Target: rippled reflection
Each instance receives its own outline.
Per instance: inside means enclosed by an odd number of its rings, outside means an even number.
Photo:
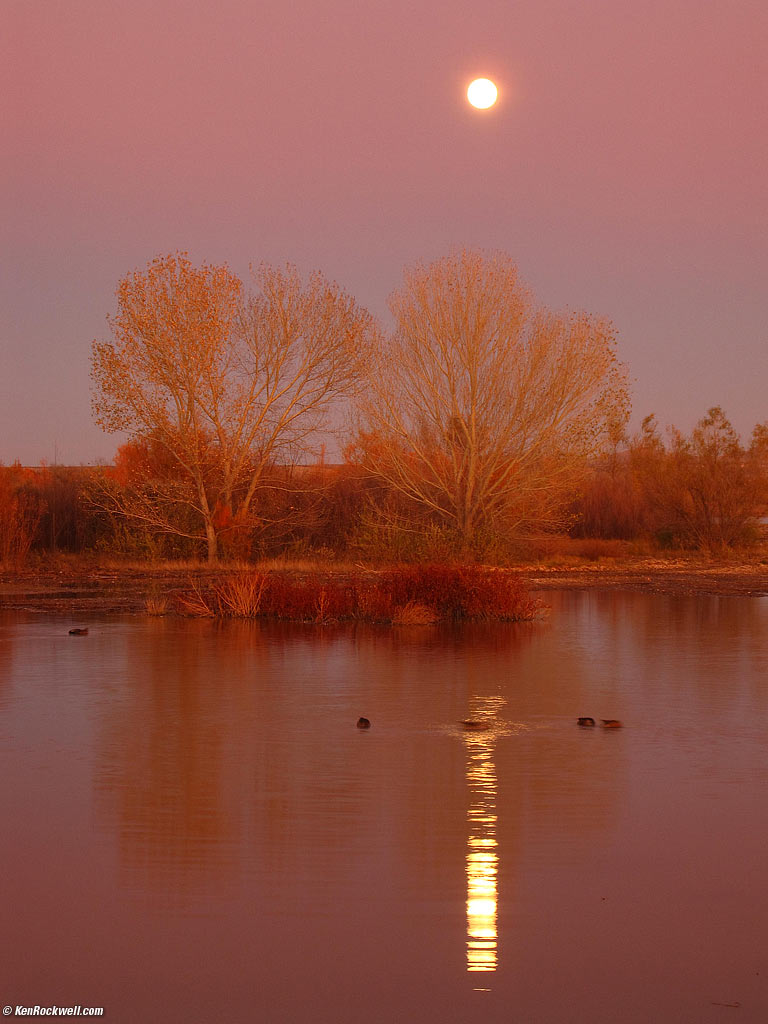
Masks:
[[[467,781],[469,793],[467,853],[466,858],[467,892],[467,972],[494,972],[498,965],[497,907],[498,899],[497,785],[494,757],[495,735],[492,728],[485,732],[467,733],[466,738],[468,751],[467,770]],[[472,718],[482,721],[487,719],[490,725],[494,716],[505,702],[502,698],[489,697],[474,702]]]

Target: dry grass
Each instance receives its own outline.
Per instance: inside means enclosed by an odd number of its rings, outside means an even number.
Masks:
[[[404,608],[410,601],[425,606],[434,612],[439,619],[457,621],[506,620],[510,621],[534,618],[538,611],[538,603],[530,598],[518,576],[512,573],[473,565],[433,565],[429,566],[407,567],[383,573],[377,585],[389,594],[394,608]]]
[[[320,623],[348,620],[421,624],[443,621],[510,620],[531,619],[538,613],[539,603],[531,599],[516,576],[475,566],[430,566],[390,570],[365,581],[343,582],[314,574],[298,579],[279,573],[250,572],[232,574],[205,587],[200,581],[191,579],[189,591],[179,598],[180,610],[189,615],[255,617]]]
[[[532,564],[555,566],[575,566],[588,563],[633,563],[654,553],[658,556],[659,552],[646,541],[632,541],[592,538],[575,538],[559,535],[532,537],[525,550],[521,552],[516,564],[528,566]]]
[[[217,614],[222,615],[227,615],[250,618],[259,616],[262,599],[267,581],[267,576],[261,573],[243,573],[228,576],[222,583],[215,586],[213,590],[217,604]]]
[[[145,601],[145,609],[148,614],[154,616],[162,616],[167,614],[169,609],[169,603],[167,598],[158,594],[150,594]]]
[[[274,572],[323,573],[331,569],[335,572],[348,573],[358,571],[363,567],[358,563],[349,561],[324,558],[293,557],[289,555],[280,555],[275,557],[260,559],[255,564],[244,567],[251,571]]]
[[[177,596],[177,605],[180,613],[196,617],[214,617],[217,613],[210,593],[205,591],[197,581],[191,578],[189,591]]]
[[[96,560],[100,568],[116,571],[145,572],[151,574],[187,572],[198,572],[212,568],[207,561],[194,559],[184,559],[174,560],[170,559],[144,560],[132,558],[106,557],[100,555]]]
[[[413,601],[409,601],[403,606],[395,609],[391,619],[392,623],[396,625],[428,625],[436,623],[439,619],[438,614],[432,609],[423,604]]]

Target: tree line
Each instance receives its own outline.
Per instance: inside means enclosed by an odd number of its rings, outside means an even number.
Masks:
[[[574,535],[621,539],[649,538],[664,547],[715,551],[745,546],[761,538],[768,513],[768,423],[757,424],[745,446],[720,407],[712,407],[688,436],[671,427],[664,439],[653,414],[644,418],[640,432],[593,466],[574,504]]]
[[[714,407],[686,437],[673,427],[663,436],[652,416],[646,418],[640,431],[591,462],[562,511],[559,524],[531,522],[525,531],[485,536],[472,555],[488,561],[514,561],[539,548],[542,535],[617,541],[641,541],[659,549],[720,552],[748,547],[765,536],[768,513],[768,427],[758,424],[747,444],[742,444],[720,407]],[[355,458],[338,465],[274,466],[262,476],[258,512],[249,529],[229,528],[225,517],[218,520],[221,559],[253,560],[282,554],[326,558],[362,558],[380,561],[449,561],[465,553],[457,543],[456,535],[425,513],[420,530],[413,520],[413,506],[397,491],[374,479]],[[149,481],[168,472],[159,448],[130,441],[119,449],[114,465],[98,467],[0,467],[0,563],[22,563],[29,553],[69,552],[143,559],[198,558],[205,555],[204,545],[192,537],[193,529],[159,530],[150,522],[123,514],[138,487],[146,501]]]
[[[768,426],[760,424],[744,447],[720,408],[710,410],[688,438],[673,429],[665,439],[650,416],[637,437],[627,438],[629,403],[626,369],[617,358],[615,330],[607,319],[583,312],[553,312],[536,303],[510,256],[465,250],[408,270],[390,301],[392,324],[387,329],[338,285],[317,272],[304,281],[295,267],[254,266],[247,284],[224,265],[194,265],[184,252],[162,256],[119,281],[109,339],[92,343],[92,391],[95,420],[105,431],[129,433],[111,467],[27,471],[11,466],[0,473],[0,558],[21,558],[29,549],[104,550],[163,557],[251,558],[280,551],[341,553],[386,559],[471,558],[502,561],[544,532],[625,539],[642,537],[681,547],[719,548],[748,543],[766,506]],[[324,438],[343,413],[343,464],[329,468],[318,455]]]

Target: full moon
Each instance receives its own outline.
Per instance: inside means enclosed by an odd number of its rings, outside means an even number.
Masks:
[[[496,86],[491,80],[484,78],[478,78],[471,82],[467,89],[467,97],[470,104],[476,108],[481,109],[487,109],[494,105],[498,96],[498,91]]]

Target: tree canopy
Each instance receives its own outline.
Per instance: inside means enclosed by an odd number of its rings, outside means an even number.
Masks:
[[[325,422],[333,402],[354,389],[377,333],[373,318],[336,284],[315,272],[305,284],[294,266],[253,268],[250,291],[227,266],[193,265],[185,252],[161,256],[119,281],[116,313],[108,318],[113,340],[92,344],[93,407],[97,423],[108,431],[128,431],[132,441],[154,456],[134,461],[136,465],[164,465],[164,471],[141,481],[121,500],[123,512],[158,529],[198,538],[206,543],[209,560],[217,559],[220,533],[252,525],[254,499],[266,468],[278,458],[288,462],[311,443],[312,433]]]
[[[617,359],[615,332],[608,320],[582,312],[556,313],[536,305],[510,257],[502,253],[487,255],[474,251],[462,251],[406,272],[403,285],[390,299],[395,328],[370,363],[359,411],[354,450],[356,459],[403,498],[397,512],[402,526],[426,517],[453,532],[462,546],[475,549],[489,531],[512,532],[531,525],[558,522],[587,458],[613,439],[629,414],[625,371]]]

